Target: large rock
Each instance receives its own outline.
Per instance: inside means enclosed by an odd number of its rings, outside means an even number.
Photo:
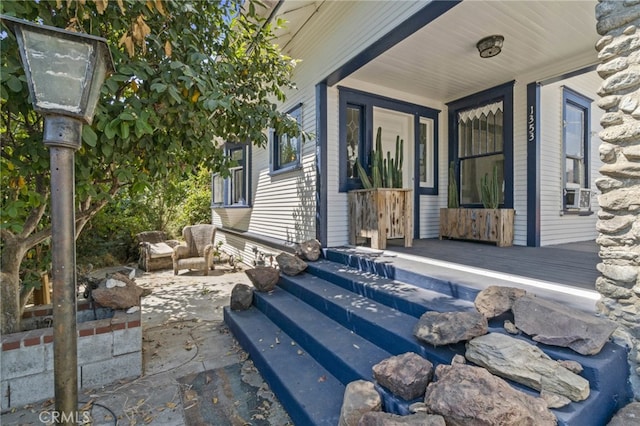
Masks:
[[[401,416],[389,413],[381,412],[368,412],[363,415],[359,421],[358,426],[446,426],[443,416],[435,415],[424,413],[418,413],[409,415]]]
[[[310,240],[299,243],[296,249],[296,255],[305,260],[312,261],[316,261],[320,258],[321,254],[321,245],[319,241],[315,239]]]
[[[140,298],[143,293],[143,289],[138,286],[134,281],[123,274],[117,273],[108,278],[103,280],[97,288],[92,290],[92,297],[101,306],[114,309],[126,309],[140,305]]]
[[[411,400],[423,396],[427,386],[431,380],[433,373],[433,364],[416,353],[409,352],[404,354],[399,355],[388,358],[373,366],[373,375],[376,381],[394,394],[406,400]]]
[[[256,266],[255,268],[246,270],[245,272],[251,282],[258,291],[263,292],[268,292],[273,290],[279,281],[280,275],[280,271],[275,268],[263,266]]]
[[[474,302],[476,309],[488,319],[498,316],[510,310],[515,300],[525,295],[526,291],[522,289],[512,287],[496,286],[490,286],[480,292],[476,297]]]
[[[640,402],[633,402],[620,409],[615,415],[607,425],[608,426],[637,426],[640,422]]]
[[[591,355],[599,353],[617,327],[615,322],[584,313],[562,304],[527,295],[516,300],[512,308],[516,327],[525,333],[532,336],[533,340],[546,344],[570,348],[583,355]]]
[[[493,375],[484,368],[461,364],[457,364],[449,366],[443,364],[436,367],[435,373],[437,380],[428,386],[425,397],[425,403],[431,413],[442,415],[445,419],[446,424],[458,426],[495,425],[541,426],[556,425],[556,418],[549,410],[544,400],[530,396],[511,387],[505,380]]]
[[[357,426],[361,418],[365,413],[373,411],[381,411],[382,407],[382,401],[380,396],[376,390],[373,383],[365,380],[356,380],[348,384],[345,389],[344,397],[339,420],[339,426]]]
[[[251,307],[253,299],[253,288],[248,285],[239,283],[235,285],[232,290],[230,298],[230,310],[240,311],[249,309]]]
[[[474,311],[462,312],[446,312],[442,313],[429,311],[421,316],[413,331],[414,336],[420,340],[431,345],[437,346],[455,343],[468,340],[487,333],[488,327],[487,319],[479,313]]]
[[[294,276],[299,274],[307,268],[308,264],[296,256],[284,252],[275,257],[277,261],[281,271],[285,274],[290,276]]]
[[[538,348],[529,343],[504,334],[492,333],[468,341],[465,357],[470,361],[485,368],[496,375],[506,378],[525,385],[539,391],[543,390],[564,396],[574,401],[582,401],[589,396],[590,390],[588,381],[565,368],[558,362],[553,360]]]

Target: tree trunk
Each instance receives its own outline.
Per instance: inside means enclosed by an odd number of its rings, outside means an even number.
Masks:
[[[2,311],[0,329],[1,334],[6,334],[20,331],[21,316],[22,308],[20,297],[21,288],[19,275],[20,265],[25,253],[24,247],[14,239],[3,240],[2,261],[2,270],[0,274],[1,307]]]

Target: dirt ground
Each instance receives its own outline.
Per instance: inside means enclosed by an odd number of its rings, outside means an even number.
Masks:
[[[228,305],[232,287],[239,283],[250,284],[245,272],[231,270],[227,265],[219,266],[206,277],[200,273],[183,271],[176,277],[171,270],[146,273],[137,270],[136,283],[152,293],[142,298],[143,354],[143,376],[135,380],[123,381],[97,389],[84,389],[79,391],[79,405],[89,411],[92,425],[211,425],[220,426],[231,425],[282,426],[291,424],[290,419],[248,358],[247,354],[240,348],[223,321],[223,307]],[[47,424],[42,415],[54,409],[53,399],[1,414],[1,425],[36,425]],[[115,268],[94,273],[102,276]]]

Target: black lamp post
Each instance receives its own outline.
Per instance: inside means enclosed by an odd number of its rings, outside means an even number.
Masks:
[[[44,115],[44,144],[50,148],[51,190],[53,317],[55,407],[62,424],[75,424],[78,417],[77,329],[76,320],[76,286],[74,153],[81,147],[82,125],[91,123],[102,85],[107,75],[114,70],[112,58],[105,39],[85,34],[76,33],[0,15],[1,22],[15,34],[19,47],[34,110]]]

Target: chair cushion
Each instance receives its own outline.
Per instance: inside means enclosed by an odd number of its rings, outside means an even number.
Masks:
[[[173,252],[173,248],[163,242],[159,242],[161,243],[149,244],[149,252],[151,258],[155,258],[171,256]]]

